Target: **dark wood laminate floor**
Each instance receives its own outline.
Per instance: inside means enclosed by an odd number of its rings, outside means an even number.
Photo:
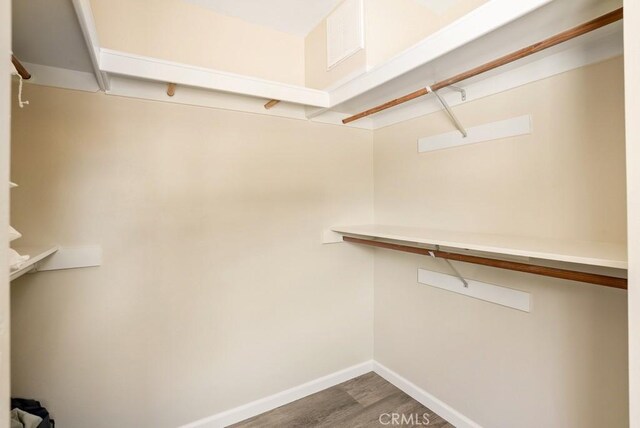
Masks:
[[[373,372],[366,374],[330,388],[233,425],[232,428],[268,428],[272,427],[287,428],[366,428],[373,427],[456,428],[433,412]],[[395,425],[392,420],[394,413],[398,414]],[[423,414],[429,414],[425,420]],[[401,419],[404,414],[404,423]]]

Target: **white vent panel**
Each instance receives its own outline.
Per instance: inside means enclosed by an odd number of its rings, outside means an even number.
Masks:
[[[327,36],[327,69],[330,69],[360,50],[364,48],[364,25],[363,0],[345,0],[333,13],[328,16],[326,24]]]

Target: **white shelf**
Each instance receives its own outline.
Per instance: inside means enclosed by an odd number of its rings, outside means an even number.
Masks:
[[[49,246],[47,247],[16,247],[15,250],[22,255],[27,254],[31,256],[29,260],[26,261],[20,269],[11,271],[10,276],[10,282],[17,278],[32,270],[37,263],[50,256],[60,249],[58,246]]]
[[[627,269],[627,259],[626,244],[598,242],[576,242],[537,238],[502,235],[471,233],[412,227],[381,225],[358,225],[356,226],[333,227],[332,230],[341,234],[384,239],[419,244],[438,245],[444,247],[492,253],[499,255],[527,257],[538,259],[620,269]]]
[[[99,45],[89,0],[72,0],[91,55],[99,85],[107,94],[279,116],[342,125],[341,119],[415,90],[437,81],[548,37],[610,11],[619,3],[615,0],[603,2],[591,0],[490,0],[388,60],[355,77],[321,90],[211,69],[106,49]],[[622,23],[618,22],[589,34],[461,83],[467,91],[467,102],[622,54]],[[347,125],[360,128],[376,129],[440,110],[441,106],[432,96],[417,100]],[[78,76],[62,79],[53,73],[48,77],[41,77],[55,86],[77,89]],[[463,103],[457,93],[445,90],[441,94],[453,106]],[[166,97],[166,82],[178,83],[181,88],[174,97]],[[282,100],[277,109],[264,109],[263,104],[270,99]]]
[[[549,37],[615,9],[584,0],[562,1],[556,0],[500,27],[457,45],[451,44],[446,52],[436,56],[425,53],[439,50],[442,38],[453,41],[457,40],[452,31],[466,27],[468,22],[479,18],[494,5],[490,2],[470,13],[461,20],[426,38],[415,46],[400,54],[383,65],[360,76],[331,92],[332,110],[344,113],[355,114],[422,88],[426,85],[462,72]],[[596,62],[602,61],[622,54],[622,22],[617,22],[497,69],[466,80],[458,84],[467,90],[467,102]],[[441,106],[432,96],[421,99],[374,115],[374,128],[380,127],[440,110]],[[428,58],[408,71],[396,66],[403,73],[380,72],[398,63]],[[452,106],[463,103],[458,93],[443,89],[442,94]],[[376,73],[387,77],[374,80],[375,84],[368,84]]]

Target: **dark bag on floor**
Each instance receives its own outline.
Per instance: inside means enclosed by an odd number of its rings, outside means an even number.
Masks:
[[[42,418],[42,422],[39,424],[38,428],[55,428],[55,423],[50,417],[49,413],[46,408],[42,407],[39,401],[29,399],[15,398],[11,398],[11,409],[17,408],[31,414]]]

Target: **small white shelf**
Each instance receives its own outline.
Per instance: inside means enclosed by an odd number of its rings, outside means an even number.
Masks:
[[[22,255],[27,254],[31,256],[29,260],[26,261],[20,269],[10,271],[10,282],[17,278],[32,270],[36,264],[55,253],[60,248],[57,246],[49,246],[47,247],[31,247],[13,248]]]
[[[383,225],[359,225],[355,226],[333,227],[333,231],[344,235],[348,235],[392,240],[418,244],[438,245],[443,247],[492,253],[499,255],[526,257],[538,259],[620,269],[627,269],[628,265],[627,260],[626,244],[620,243],[564,241],[548,239],[502,235],[471,233],[430,229],[424,228]]]

